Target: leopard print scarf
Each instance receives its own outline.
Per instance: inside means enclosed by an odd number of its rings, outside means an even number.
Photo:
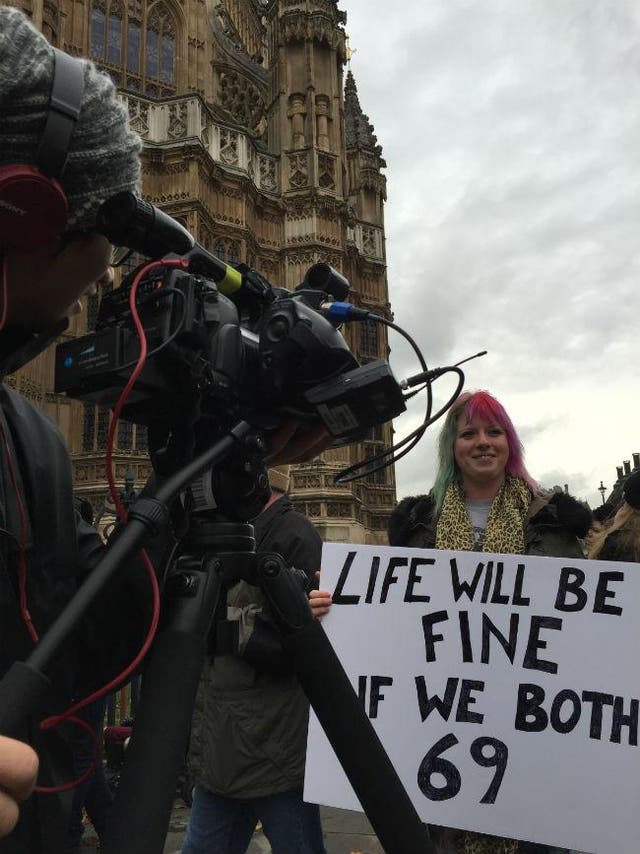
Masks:
[[[519,478],[507,476],[503,485],[493,501],[487,522],[482,548],[484,552],[508,554],[520,554],[524,552],[525,542],[524,534],[527,512],[533,496],[527,484]],[[474,550],[474,534],[467,510],[464,495],[461,487],[456,481],[452,481],[445,494],[436,532],[436,548],[446,550],[455,550],[468,551]]]
[[[508,476],[491,506],[483,543],[483,552],[518,554],[523,553],[525,545],[524,534],[525,522],[532,495],[528,487],[522,480]],[[474,534],[467,510],[464,495],[459,484],[453,480],[446,491],[436,531],[436,548],[448,550],[474,550]],[[518,841],[466,831],[454,834],[450,850],[456,854],[517,854],[519,847]]]
[[[482,834],[475,833],[467,831],[463,833],[462,838],[458,844],[457,849],[460,854],[516,854],[519,850],[519,841],[513,840]]]

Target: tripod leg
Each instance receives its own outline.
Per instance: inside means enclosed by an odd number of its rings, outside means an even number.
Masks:
[[[164,623],[154,642],[144,675],[140,702],[121,780],[102,850],[104,854],[162,854],[176,788],[176,780],[186,755],[194,701],[204,661],[207,635],[221,596],[222,586],[217,572],[209,566],[198,569],[190,567],[171,576],[167,583],[169,592]]]
[[[291,657],[295,672],[362,806],[387,854],[430,854],[434,851],[427,828],[421,821],[355,692],[320,623],[313,618],[305,595],[287,572],[277,569],[275,555],[266,556],[258,567],[261,587],[271,604],[283,637],[283,644]]]

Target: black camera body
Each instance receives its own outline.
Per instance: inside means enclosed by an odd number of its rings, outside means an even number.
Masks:
[[[403,395],[387,363],[382,360],[361,367],[334,325],[312,304],[319,305],[323,294],[303,289],[297,292],[269,288],[226,296],[211,277],[160,264],[143,275],[137,286],[136,307],[147,339],[148,357],[120,417],[140,425],[169,424],[195,410],[202,421],[214,423],[220,432],[242,419],[269,431],[291,417],[326,426],[338,445],[360,440],[372,426],[389,420],[405,410]],[[60,344],[56,350],[55,390],[70,396],[110,407],[114,406],[136,363],[140,346],[129,303],[135,271],[126,278],[121,287],[106,294],[101,301],[94,333]],[[203,250],[198,247],[196,268],[203,268]],[[246,271],[243,276],[258,275],[253,271]]]

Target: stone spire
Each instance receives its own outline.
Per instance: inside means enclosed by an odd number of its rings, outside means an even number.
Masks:
[[[375,154],[378,160],[378,167],[385,167],[386,163],[382,157],[382,147],[378,144],[374,129],[367,116],[363,111],[359,101],[355,79],[350,69],[345,80],[345,127],[347,148],[355,148]]]

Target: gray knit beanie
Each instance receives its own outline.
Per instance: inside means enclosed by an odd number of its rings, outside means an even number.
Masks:
[[[129,128],[128,115],[124,106],[117,98],[115,86],[108,76],[98,71],[92,62],[83,59],[85,84],[79,119],[72,133],[65,169],[59,179],[69,203],[68,231],[90,231],[95,225],[97,211],[103,201],[118,192],[126,190],[140,194],[140,169],[139,152],[143,146],[139,136]],[[37,150],[44,129],[51,89],[54,57],[53,49],[22,12],[12,7],[0,6],[0,164],[35,164]]]

